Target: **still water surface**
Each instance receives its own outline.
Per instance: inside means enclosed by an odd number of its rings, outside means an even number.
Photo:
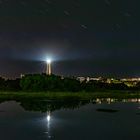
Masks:
[[[109,104],[105,102],[101,103],[102,102],[95,103],[91,102],[87,104],[81,102],[75,106],[67,105],[58,104],[58,102],[54,104],[46,102],[33,102],[30,104],[29,100],[25,102],[8,101],[0,103],[0,140],[45,140],[49,139],[56,140],[140,140],[140,102],[114,102]]]

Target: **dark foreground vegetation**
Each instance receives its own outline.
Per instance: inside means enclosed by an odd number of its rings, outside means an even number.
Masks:
[[[123,83],[107,83],[100,81],[88,81],[90,82],[85,81],[81,82],[77,80],[74,78],[64,78],[60,76],[53,75],[49,76],[44,74],[36,74],[32,75],[26,75],[20,79],[10,80],[6,80],[2,78],[0,78],[0,99],[10,99],[10,100],[31,98],[32,99],[48,99],[53,100],[51,99],[62,100],[66,99],[73,100],[89,100],[97,98],[115,98],[119,99],[132,98],[140,98],[140,83],[139,83],[134,87],[129,87]]]
[[[109,83],[101,81],[96,81],[92,80],[88,82],[86,81],[81,82],[77,80],[78,79],[72,77],[72,78],[64,77],[53,75],[50,76],[45,74],[33,74],[35,75],[28,74],[30,75],[26,75],[20,79],[10,80],[6,80],[2,78],[0,78],[0,91],[20,91],[39,92],[82,92],[92,92],[96,91],[115,90],[136,91],[140,90],[140,82],[139,82],[134,86],[129,87],[124,83]]]

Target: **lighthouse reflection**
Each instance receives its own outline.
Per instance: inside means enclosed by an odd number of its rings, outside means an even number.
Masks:
[[[32,100],[28,99],[22,100],[18,100],[19,104],[27,111],[32,111],[45,113],[47,112],[46,120],[49,122],[51,121],[51,112],[53,112],[57,110],[65,109],[69,109],[74,110],[72,109],[80,108],[80,107],[90,103],[93,104],[101,104],[105,103],[110,104],[117,102],[138,102],[139,104],[140,100],[139,98],[131,99],[122,99],[106,98],[95,98],[97,99],[87,100],[58,100],[60,101],[55,100],[49,101],[51,100]],[[3,102],[5,101],[0,101]]]
[[[51,118],[51,112],[49,111],[47,111],[47,115],[45,120],[46,120],[47,125],[47,129],[45,133],[46,133],[47,137],[48,138],[52,138],[51,132],[50,132]]]
[[[51,118],[50,111],[46,114],[48,114],[47,116],[47,120],[49,124]]]

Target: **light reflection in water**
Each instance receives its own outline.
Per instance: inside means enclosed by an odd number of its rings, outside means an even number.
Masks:
[[[51,118],[51,112],[49,111],[47,111],[47,115],[46,119],[47,123],[47,132],[44,133],[46,133],[48,138],[52,138],[51,133],[50,135],[50,130]]]
[[[47,113],[47,120],[49,124],[51,117],[50,113],[51,112]]]
[[[98,104],[106,103],[110,104],[116,102],[118,102],[119,100],[119,99],[107,98],[98,98],[94,100],[93,101]],[[140,99],[139,98],[135,98],[133,99],[124,99],[120,100],[122,102],[128,102],[137,103],[135,102],[140,103]]]

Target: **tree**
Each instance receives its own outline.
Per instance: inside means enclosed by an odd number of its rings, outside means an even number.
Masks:
[[[78,80],[70,78],[66,78],[62,79],[60,76],[52,75],[45,75],[35,74],[33,75],[27,75],[22,78],[20,82],[20,85],[23,90],[34,91],[79,91],[80,89],[80,82]]]

